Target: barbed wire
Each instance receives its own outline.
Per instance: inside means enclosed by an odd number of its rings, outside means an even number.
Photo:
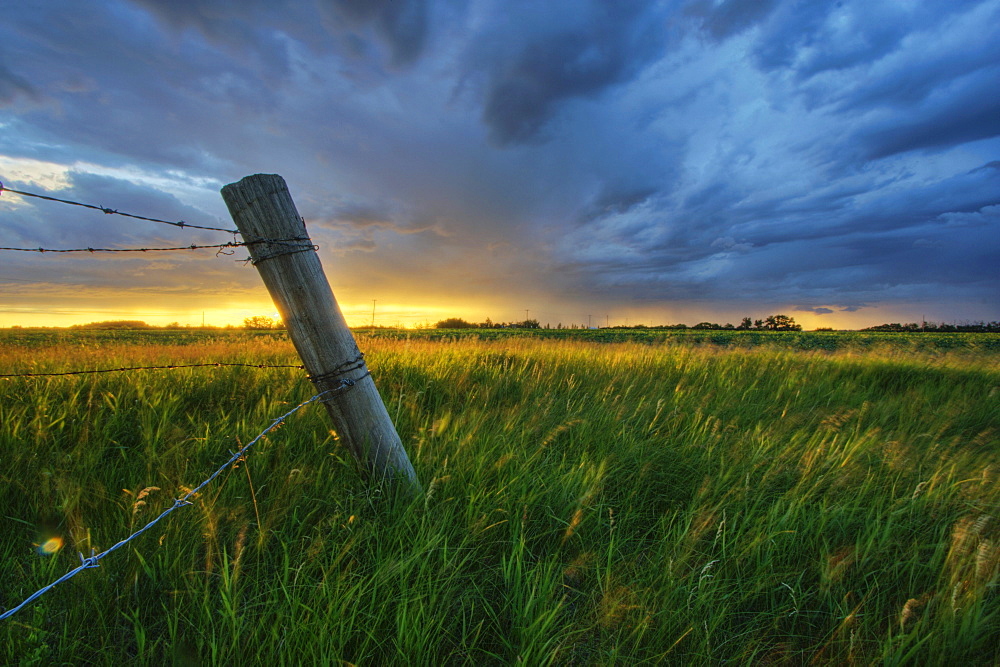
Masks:
[[[364,354],[358,351],[358,356],[339,365],[328,372],[316,375],[309,375],[308,379],[315,384],[327,381],[350,372],[363,369],[365,367]],[[371,373],[367,373],[364,377]]]
[[[187,364],[177,364],[154,366],[122,367],[118,368],[72,371],[66,372],[39,373],[0,374],[0,379],[8,380],[12,378],[25,377],[48,377],[106,373],[145,370],[168,370],[188,368],[211,367],[247,367],[263,369],[282,368],[305,369],[305,365],[278,365],[243,363],[219,362]]]
[[[265,239],[241,242],[230,242],[222,244],[204,245],[197,245],[193,244],[188,246],[152,248],[92,248],[94,247],[66,249],[7,247],[0,247],[0,251],[13,251],[47,253],[106,252],[110,253],[119,252],[139,252],[174,251],[204,249],[218,249],[217,255],[222,254],[234,254],[223,252],[229,248],[246,247],[256,244],[268,243],[301,247],[292,242],[310,240],[306,237],[295,237],[286,239]],[[317,245],[310,245],[308,249],[318,250]]]
[[[170,221],[121,212],[117,210],[102,206],[89,204],[22,191],[6,187],[0,181],[0,196],[5,191],[23,196],[30,197],[82,207],[100,211],[106,214],[112,214],[140,220],[171,225],[177,227],[216,231],[238,234],[239,230],[196,225],[181,221]]]
[[[148,530],[166,516],[178,508],[193,504],[188,499],[194,496],[228,467],[244,456],[246,451],[291,415],[307,405],[316,401],[327,394],[345,391],[355,385],[355,380],[343,379],[338,387],[316,394],[275,420],[252,440],[241,448],[225,463],[200,484],[189,491],[182,497],[174,500],[173,504],[139,530],[100,553],[95,553],[92,548],[90,557],[85,557],[80,553],[81,564],[58,579],[37,591],[15,607],[0,614],[0,620],[8,618],[57,585],[71,578],[83,570],[98,567],[100,559],[122,547]]]
[[[231,243],[208,245],[195,245],[175,247],[155,248],[92,248],[94,247],[68,249],[34,248],[4,247],[0,247],[0,250],[9,251],[13,251],[47,253],[64,253],[87,252],[93,253],[100,252],[142,252],[165,251],[191,250],[200,249],[222,249],[244,246],[247,244],[243,243],[231,242]]]

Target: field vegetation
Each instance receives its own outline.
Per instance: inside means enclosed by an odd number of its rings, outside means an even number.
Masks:
[[[431,331],[435,339],[376,331],[358,341],[425,488],[420,498],[404,502],[361,478],[317,405],[297,413],[193,500],[136,540],[0,623],[0,662],[7,664],[684,664],[996,664],[1000,659],[1000,348],[994,335],[937,339],[887,334],[708,332],[624,340],[583,330],[576,337],[536,330],[519,336]],[[312,394],[301,370],[224,367],[0,380],[0,607],[12,607],[80,562],[139,528],[204,478],[272,420]],[[281,334],[7,331],[0,334],[0,374],[211,362],[295,364],[298,358]]]

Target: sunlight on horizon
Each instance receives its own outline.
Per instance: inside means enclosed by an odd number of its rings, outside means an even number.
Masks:
[[[141,321],[153,327],[212,328],[241,328],[247,318],[261,316],[281,319],[270,300],[246,300],[226,306],[202,309],[138,306],[76,307],[14,306],[0,307],[0,328],[67,327],[107,321]],[[517,322],[526,319],[524,310],[501,305],[478,304],[471,308],[467,304],[417,306],[386,300],[375,300],[374,309],[372,302],[342,304],[341,309],[350,328],[370,327],[411,328],[433,327],[436,322],[450,318],[460,318],[474,324],[490,319],[494,322]],[[695,308],[678,309],[666,314],[660,309],[628,308],[626,303],[621,309],[591,308],[603,314],[595,316],[528,309],[527,318],[538,320],[542,327],[572,326],[602,328],[608,326],[657,326],[684,323],[691,326],[703,321],[738,324],[741,318],[726,313],[710,312]],[[806,330],[827,327],[837,329],[857,329],[893,321],[913,321],[912,316],[873,308],[864,314],[848,313],[821,316],[791,309],[760,309],[739,307],[749,316],[760,318],[779,312],[789,315]]]
[[[60,308],[24,307],[0,308],[0,328],[19,327],[68,327],[106,321],[141,321],[153,327],[175,326],[184,327],[242,327],[245,319],[258,316],[281,319],[272,303],[262,303],[258,306],[246,304],[231,308],[214,308],[184,311],[150,308]],[[399,304],[387,304],[383,307],[376,302],[374,324],[381,327],[414,328],[421,326],[431,326],[437,321],[451,317],[461,317],[461,310],[443,306],[411,307]],[[342,311],[349,327],[355,328],[372,326],[373,320],[371,304],[364,306],[343,307]]]

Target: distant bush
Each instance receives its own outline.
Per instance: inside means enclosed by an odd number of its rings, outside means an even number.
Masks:
[[[282,327],[282,323],[281,320],[266,316],[255,316],[253,317],[245,318],[243,322],[243,328],[250,330],[267,330],[278,329]]]
[[[152,326],[143,321],[123,320],[113,320],[111,321],[103,321],[77,325],[73,325],[69,328],[76,329],[90,329],[101,330],[124,329],[151,329]]]
[[[461,318],[448,318],[444,320],[438,321],[434,326],[439,329],[452,329],[475,328],[478,326]]]

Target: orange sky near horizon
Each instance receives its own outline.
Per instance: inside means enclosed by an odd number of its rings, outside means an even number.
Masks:
[[[493,305],[441,301],[435,305],[413,305],[388,299],[377,299],[374,305],[374,325],[407,328],[426,327],[446,318],[457,317],[476,323],[489,319],[496,322],[538,319],[542,326],[573,325],[598,327],[642,324],[648,326],[683,323],[692,326],[703,321],[738,324],[744,316],[760,319],[779,312],[789,315],[806,330],[824,327],[839,329],[858,329],[886,322],[920,321],[903,313],[885,312],[883,317],[869,308],[865,312],[839,313],[820,316],[790,310],[748,311],[740,314],[690,306],[667,310],[662,307],[627,307],[593,308],[591,313],[560,312],[559,305],[546,304],[538,309],[513,307],[499,302]],[[261,285],[258,295],[246,294],[238,302],[201,296],[192,300],[178,294],[116,294],[110,291],[92,300],[78,299],[69,294],[47,290],[45,295],[32,298],[30,288],[24,285],[24,295],[17,299],[6,293],[0,306],[0,328],[20,327],[64,327],[108,320],[139,320],[156,327],[176,323],[182,326],[241,326],[245,318],[262,315],[278,317],[277,310]],[[373,324],[373,302],[343,301],[340,307],[350,327],[361,327]]]

